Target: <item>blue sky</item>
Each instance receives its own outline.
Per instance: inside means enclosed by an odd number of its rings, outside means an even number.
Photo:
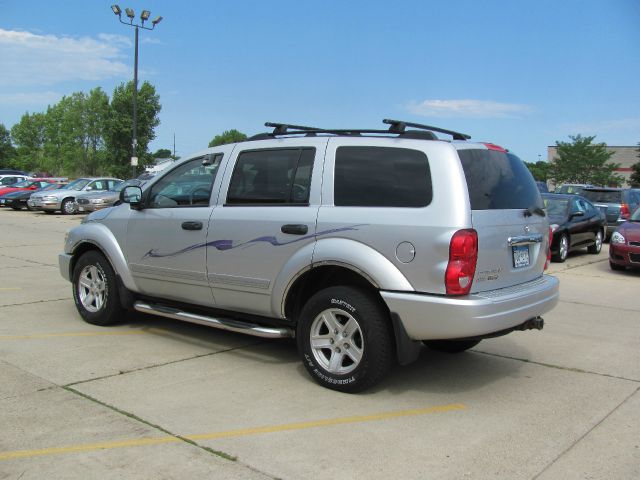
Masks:
[[[165,18],[153,32],[141,31],[139,77],[154,84],[162,102],[161,124],[149,149],[172,148],[175,133],[177,154],[183,156],[204,148],[215,135],[233,127],[249,135],[266,130],[265,120],[337,128],[382,128],[382,118],[394,118],[440,126],[470,134],[474,140],[490,141],[507,147],[528,162],[546,158],[547,146],[572,134],[597,135],[596,140],[612,145],[636,145],[640,140],[640,0],[560,1],[540,0],[432,1],[325,0],[319,1],[184,1],[125,0],[118,5],[132,8],[139,14],[144,8]],[[119,23],[109,7],[113,3],[96,0],[70,1],[0,0],[0,122],[10,129],[26,111],[39,112],[66,95],[100,86],[110,95],[116,85],[133,77],[133,29]]]

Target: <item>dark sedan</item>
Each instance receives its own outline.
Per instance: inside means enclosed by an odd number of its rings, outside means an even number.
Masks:
[[[604,214],[590,202],[586,199],[578,195],[566,194],[542,194],[550,225],[553,231],[552,254],[552,260],[558,262],[565,262],[569,252],[586,247],[591,254],[599,254],[606,234],[606,220]]]
[[[37,190],[17,191],[9,193],[0,197],[0,206],[4,206],[9,207],[15,210],[20,210],[25,207],[31,210],[36,210],[28,206],[27,201],[33,193],[63,188],[66,184],[51,183]]]
[[[609,256],[610,267],[614,270],[623,270],[628,267],[640,269],[640,207],[631,216],[629,220],[619,226],[611,237]]]

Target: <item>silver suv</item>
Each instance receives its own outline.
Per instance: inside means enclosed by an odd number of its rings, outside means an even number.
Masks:
[[[416,359],[423,344],[440,351],[462,352],[484,339],[515,331],[543,327],[541,315],[553,308],[558,299],[558,280],[543,273],[549,262],[550,229],[536,184],[521,160],[507,150],[492,144],[468,142],[468,135],[414,123],[386,120],[388,130],[334,130],[268,123],[274,130],[239,143],[211,148],[179,162],[141,188],[130,185],[121,192],[122,205],[92,213],[67,235],[64,253],[59,256],[61,274],[72,283],[73,296],[80,315],[89,323],[106,326],[121,320],[129,309],[267,338],[295,337],[304,366],[318,383],[332,389],[353,393],[373,386],[397,363],[407,364]],[[439,140],[433,132],[452,135],[452,141]]]

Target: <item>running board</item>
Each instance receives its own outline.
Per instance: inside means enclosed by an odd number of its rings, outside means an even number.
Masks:
[[[295,336],[293,329],[284,327],[280,328],[263,327],[259,325],[226,318],[216,318],[183,311],[178,309],[162,305],[145,303],[140,301],[134,302],[134,309],[139,312],[148,314],[152,314],[178,320],[212,327],[224,330],[265,338],[291,338]]]

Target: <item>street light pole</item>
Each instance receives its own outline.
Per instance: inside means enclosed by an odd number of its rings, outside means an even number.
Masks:
[[[132,167],[132,177],[135,178],[136,174],[136,167],[138,163],[137,149],[138,145],[137,136],[137,97],[138,75],[138,48],[139,28],[149,30],[153,30],[155,27],[163,18],[161,15],[152,21],[152,27],[145,27],[144,24],[150,17],[150,11],[144,9],[140,16],[141,24],[133,24],[135,16],[133,9],[129,8],[125,8],[126,15],[129,19],[128,23],[122,20],[121,16],[122,11],[118,5],[112,5],[111,8],[113,12],[118,18],[121,23],[135,28],[135,43],[134,64],[133,97],[133,121],[131,165]]]

